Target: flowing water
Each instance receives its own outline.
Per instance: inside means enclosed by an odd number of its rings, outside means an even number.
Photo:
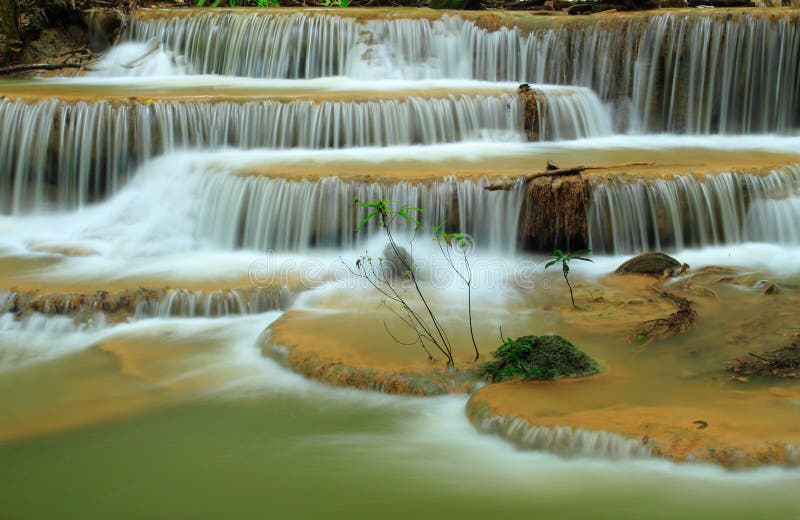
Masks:
[[[487,30],[473,15],[373,16],[367,11],[141,11],[95,70],[82,77],[0,82],[0,441],[0,518],[197,518],[287,516],[481,517],[516,514],[570,518],[796,518],[798,469],[774,466],[735,472],[704,464],[676,464],[574,445],[568,453],[526,452],[472,427],[465,414],[466,395],[416,399],[331,387],[302,378],[262,354],[263,331],[288,310],[319,315],[323,335],[345,343],[388,345],[371,293],[349,285],[345,264],[365,251],[376,255],[385,245],[375,221],[355,231],[366,211],[353,209],[353,200],[387,199],[397,206],[423,207],[413,253],[424,260],[435,252],[429,228],[441,223],[477,237],[475,302],[479,341],[494,344],[498,322],[513,334],[567,332],[613,368],[624,383],[590,397],[615,403],[697,402],[725,388],[681,377],[690,348],[712,343],[719,329],[733,336],[754,311],[737,291],[727,291],[728,312],[712,311],[686,344],[675,341],[651,356],[635,355],[642,370],[634,373],[614,334],[589,334],[545,313],[561,295],[546,291],[542,252],[524,250],[527,223],[537,215],[518,176],[540,170],[549,159],[561,165],[654,162],[650,166],[591,177],[586,210],[587,240],[597,256],[576,277],[590,286],[634,252],[664,248],[695,267],[724,264],[785,284],[782,305],[791,308],[800,271],[800,16],[795,11],[693,12],[589,18],[572,23],[540,17],[528,26]],[[532,143],[516,81],[531,83],[540,115]],[[448,278],[435,298],[448,322],[457,323],[458,283]],[[784,309],[764,317],[764,341],[777,341],[788,319]],[[534,276],[544,291],[524,291],[519,279]],[[729,341],[711,356],[719,363],[736,350]],[[435,265],[420,270],[425,283],[437,283]],[[511,181],[510,190],[486,191],[499,177]]]

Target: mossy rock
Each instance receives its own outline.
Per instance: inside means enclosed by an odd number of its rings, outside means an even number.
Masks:
[[[627,261],[618,267],[616,274],[642,274],[662,276],[665,272],[668,273],[681,270],[682,264],[674,258],[666,254],[659,252],[641,254]]]
[[[594,375],[601,371],[598,363],[566,339],[557,335],[551,336],[523,336],[515,340],[509,339],[494,352],[495,361],[483,363],[479,369],[479,375],[484,379],[491,382],[499,382],[515,380],[549,380],[562,378],[583,377]]]

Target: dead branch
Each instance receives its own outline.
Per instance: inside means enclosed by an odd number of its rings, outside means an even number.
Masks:
[[[41,63],[39,64],[20,64],[0,67],[0,75],[33,71],[47,71],[69,69],[77,69],[86,70],[89,68],[89,64],[85,63],[57,63],[53,64],[49,63]]]
[[[545,177],[551,177],[577,175],[587,170],[594,170],[611,169],[634,166],[649,166],[655,164],[652,162],[632,162],[630,163],[607,165],[597,165],[579,166],[568,168],[555,169],[527,175],[525,177],[525,183],[528,183],[535,179]],[[489,191],[508,190],[516,185],[516,180],[490,184],[483,188]]]
[[[160,47],[160,43],[157,43],[154,47],[149,50],[144,54],[136,59],[126,64],[122,64],[123,67],[130,69],[132,69],[142,64],[146,58],[152,55],[157,51],[158,51]]]
[[[758,359],[766,362],[772,365],[778,365],[778,363],[774,361],[761,356],[751,352],[748,352],[748,355],[752,356]]]

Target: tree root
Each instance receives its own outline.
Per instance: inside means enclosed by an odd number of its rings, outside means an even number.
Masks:
[[[689,328],[696,320],[697,314],[692,305],[691,301],[672,294],[665,291],[661,291],[660,296],[672,299],[678,306],[678,310],[674,312],[665,318],[660,318],[646,321],[641,323],[637,328],[635,332],[636,338],[647,342],[648,344],[654,341],[660,341],[686,332]]]

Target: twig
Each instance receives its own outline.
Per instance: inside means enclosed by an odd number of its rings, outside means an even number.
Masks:
[[[756,358],[771,364],[775,366],[779,365],[776,361],[768,359],[754,353],[748,352],[748,355],[752,356]]]
[[[154,47],[138,58],[126,64],[121,64],[125,68],[132,69],[142,64],[143,61],[151,55],[155,53],[160,47],[160,43],[157,43]]]

